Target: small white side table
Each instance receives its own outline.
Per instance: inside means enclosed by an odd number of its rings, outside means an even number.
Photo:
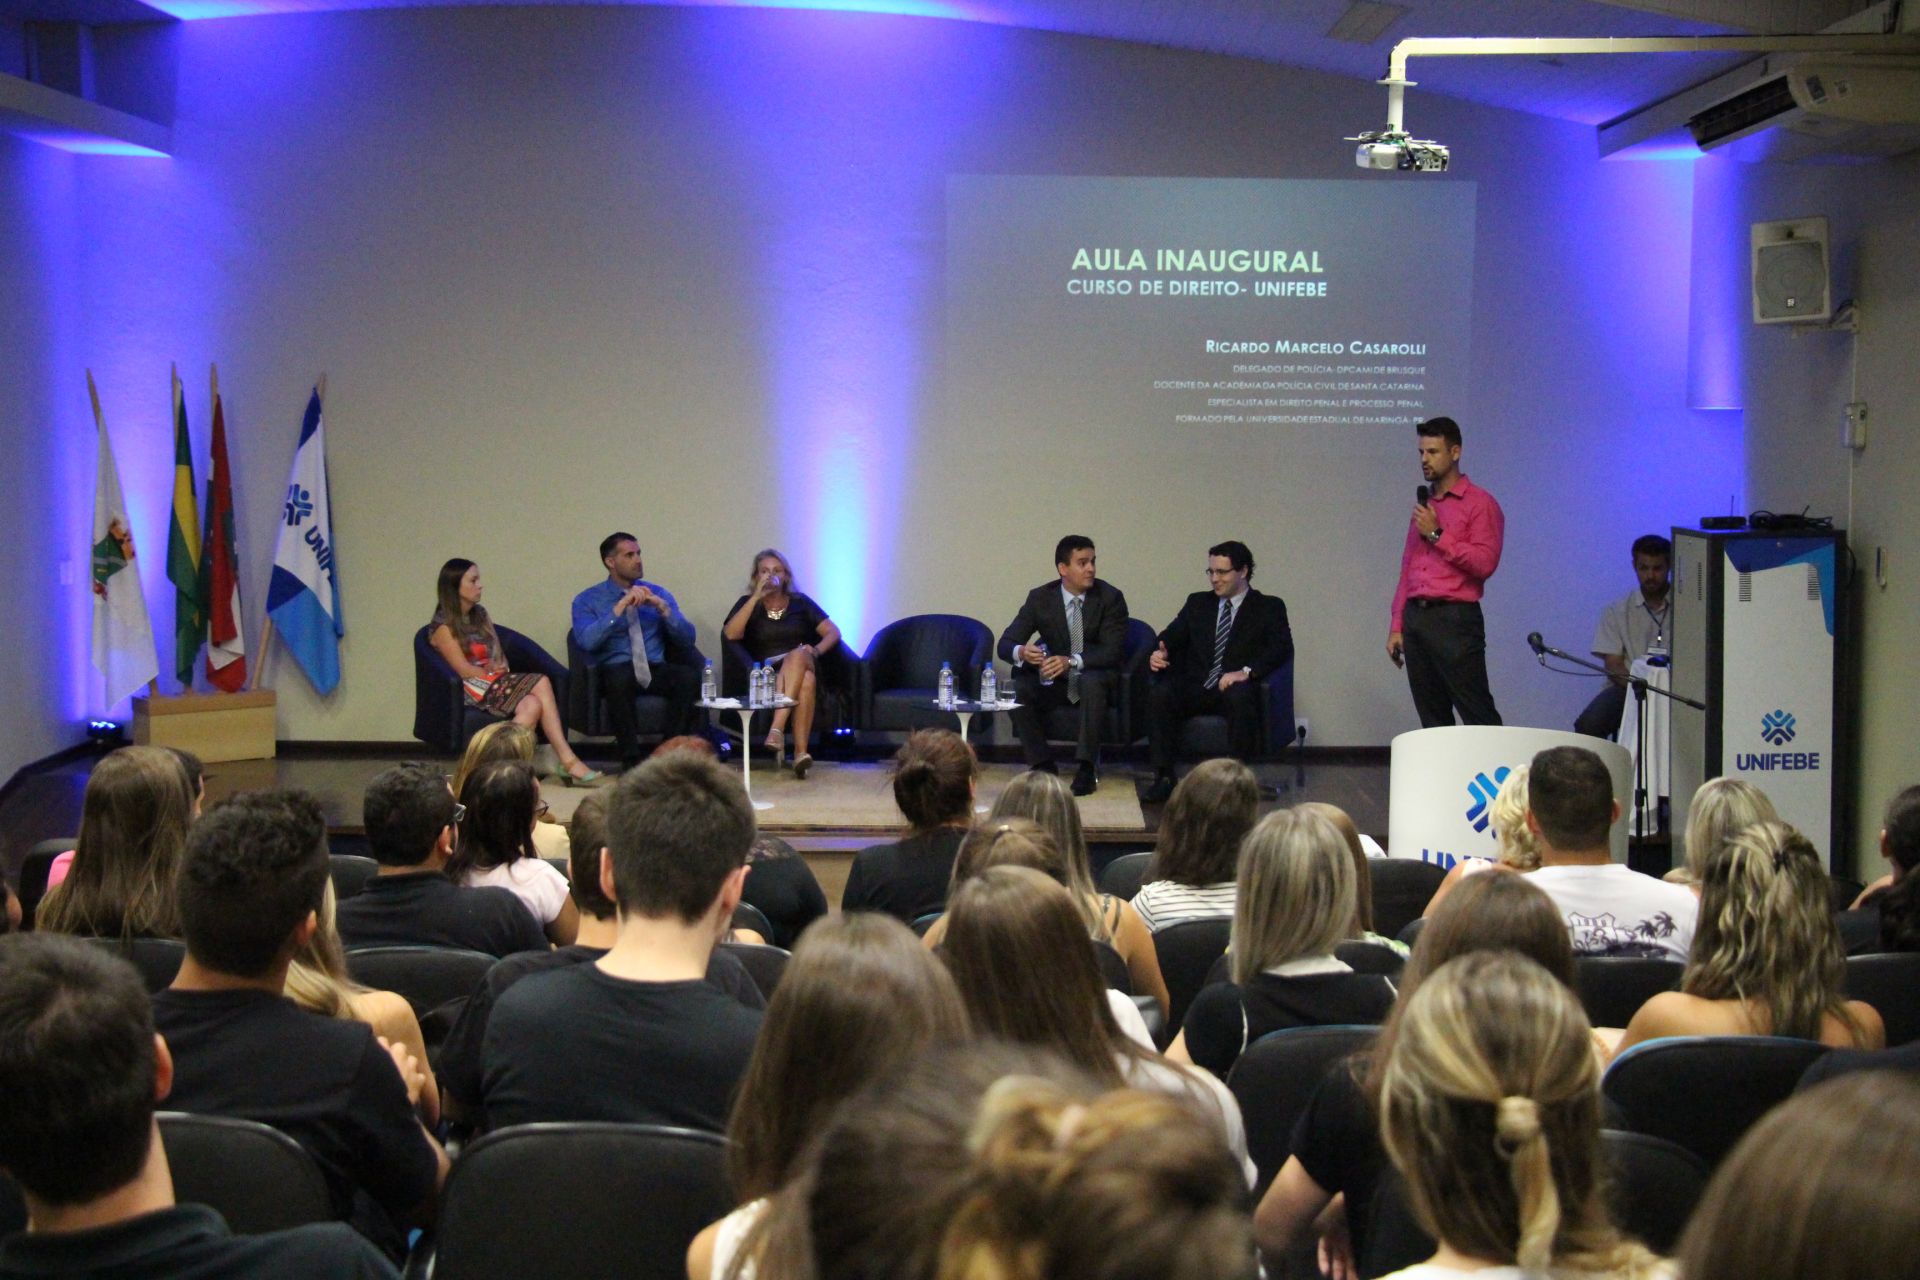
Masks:
[[[773,802],[753,799],[750,772],[751,740],[751,718],[754,712],[761,710],[774,710],[795,705],[795,699],[780,694],[771,702],[759,705],[750,705],[737,698],[721,698],[699,701],[694,705],[703,709],[735,713],[739,719],[741,731],[741,746],[742,782],[753,808],[757,811],[766,811],[775,807]]]

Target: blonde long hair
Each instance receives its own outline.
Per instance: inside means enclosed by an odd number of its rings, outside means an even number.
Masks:
[[[1639,1276],[1657,1262],[1645,1249],[1622,1238],[1608,1219],[1603,1181],[1599,1070],[1586,1017],[1573,993],[1540,966],[1512,952],[1470,952],[1440,966],[1408,997],[1380,1075],[1381,1137],[1387,1153],[1406,1181],[1412,1210],[1424,1230],[1461,1253],[1542,1273],[1550,1268]]]
[[[1533,871],[1541,865],[1537,841],[1527,824],[1529,765],[1524,764],[1512,769],[1500,787],[1489,810],[1489,820],[1498,840],[1500,862],[1521,871]]]
[[[1111,931],[1100,909],[1099,896],[1091,874],[1090,859],[1076,800],[1059,777],[1036,769],[1018,774],[997,797],[984,824],[990,826],[1007,818],[1025,818],[1035,823],[1050,836],[1065,861],[1066,884],[1090,936],[1099,941],[1111,941]]]
[[[451,784],[452,793],[457,797],[463,795],[467,779],[483,765],[499,761],[517,761],[531,763],[534,759],[537,742],[532,729],[510,720],[500,720],[486,725],[475,733],[466,747]]]
[[[286,975],[285,994],[304,1010],[327,1017],[343,1020],[355,1020],[353,998],[369,991],[349,978],[336,920],[337,899],[330,877],[323,890],[321,906],[317,913],[318,926],[306,945],[296,952]]]
[[[1293,959],[1331,954],[1337,944],[1348,937],[1356,915],[1355,872],[1347,844],[1337,825],[1320,814],[1298,807],[1269,813],[1242,842],[1237,874],[1237,892],[1230,947],[1233,982],[1243,984],[1258,973]]]
[[[1721,843],[1704,861],[1699,916],[1681,991],[1701,998],[1763,1003],[1768,1013],[1766,1034],[1818,1040],[1827,1014],[1842,1020],[1858,1045],[1865,1048],[1864,1031],[1847,1008],[1842,994],[1845,976],[1844,951],[1830,912],[1826,874],[1812,845],[1791,826],[1776,821],[1753,824]]]
[[[1756,823],[1780,821],[1777,812],[1765,793],[1745,780],[1723,777],[1710,780],[1696,790],[1690,803],[1684,839],[1684,874],[1686,882],[1696,884],[1704,880],[1707,860],[1726,840]]]

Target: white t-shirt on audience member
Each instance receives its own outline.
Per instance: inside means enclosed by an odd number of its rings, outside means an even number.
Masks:
[[[1686,961],[1696,925],[1699,903],[1689,889],[1637,872],[1622,864],[1546,866],[1528,874],[1531,881],[1550,895],[1568,922],[1575,955],[1640,956]]]
[[[518,896],[542,926],[551,923],[560,913],[568,897],[569,887],[566,878],[556,869],[538,858],[521,857],[512,863],[468,872],[463,881],[466,887],[494,886],[504,888]]]

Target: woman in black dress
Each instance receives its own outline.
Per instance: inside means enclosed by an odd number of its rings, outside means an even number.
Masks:
[[[795,588],[791,569],[783,553],[769,547],[756,554],[750,576],[750,593],[734,603],[723,629],[725,639],[742,644],[752,659],[776,667],[778,692],[794,700],[795,706],[775,710],[766,743],[778,761],[784,757],[785,732],[790,716],[795,736],[794,776],[804,778],[813,761],[807,747],[819,697],[817,658],[840,642],[840,631],[818,604]]]

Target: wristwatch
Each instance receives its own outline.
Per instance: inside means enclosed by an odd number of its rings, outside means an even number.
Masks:
[[[1437,543],[1441,535],[1442,529],[1437,527],[1431,534],[1427,535],[1427,540],[1431,543]]]

